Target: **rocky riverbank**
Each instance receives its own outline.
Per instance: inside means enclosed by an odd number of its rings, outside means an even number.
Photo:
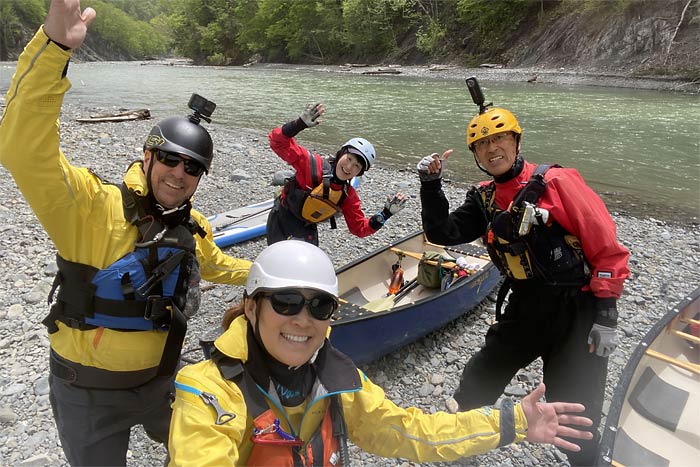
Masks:
[[[511,68],[498,65],[491,65],[475,68],[470,68],[451,65],[364,65],[350,64],[337,66],[321,65],[258,64],[254,67],[309,70],[331,73],[375,74],[373,75],[388,74],[415,77],[426,77],[448,79],[464,79],[474,75],[482,81],[503,81],[529,83],[534,85],[589,86],[628,88],[680,92],[694,94],[700,93],[700,80],[691,80],[686,77],[669,75],[639,75],[621,72],[605,72],[589,70],[566,68],[525,67]]]
[[[48,399],[48,340],[41,322],[47,311],[46,298],[56,270],[54,260],[55,250],[5,168],[0,168],[0,360],[0,465],[24,466],[65,465]],[[610,358],[610,375],[607,388],[608,400],[631,351],[655,321],[699,284],[697,264],[700,260],[700,241],[697,226],[672,224],[662,220],[630,217],[613,211],[620,240],[632,252],[630,266],[632,273],[619,304],[621,345]],[[465,363],[483,342],[484,333],[493,318],[494,302],[486,300],[469,314],[421,340],[362,368],[372,380],[383,386],[389,399],[402,406],[415,405],[428,412],[446,410]],[[272,197],[274,189],[269,183],[274,172],[287,166],[268,149],[266,135],[240,131],[225,131],[214,127],[212,131],[217,151],[211,174],[204,178],[194,200],[195,207],[207,215]],[[91,167],[106,180],[118,183],[129,162],[140,157],[143,140],[154,121],[93,124],[76,124],[75,117],[106,111],[65,105],[61,129],[63,151],[75,165]],[[420,227],[419,182],[411,170],[387,170],[380,166],[368,172],[358,190],[367,214],[380,210],[386,195],[400,189],[412,196],[406,208],[375,235],[362,240],[349,235],[342,219],[336,231],[321,226],[321,245],[338,267]],[[476,466],[566,466],[565,456],[554,448],[523,443],[449,465]],[[185,349],[197,349],[198,338],[217,327],[224,309],[241,299],[242,288],[205,283],[201,311],[191,320]],[[163,465],[165,449],[148,440],[140,429],[136,429],[129,452],[129,466]],[[516,376],[505,392],[515,399],[529,392],[541,379],[540,362],[536,362]],[[394,459],[381,459],[352,447],[354,466],[411,466],[416,464]],[[266,246],[263,238],[226,249],[227,254],[252,259]],[[454,207],[464,199],[463,188],[446,187]],[[331,154],[336,148],[317,148]],[[298,138],[303,145],[304,133]]]

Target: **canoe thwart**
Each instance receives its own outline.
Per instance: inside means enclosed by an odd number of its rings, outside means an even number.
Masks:
[[[433,260],[427,260],[423,259],[423,254],[412,252],[406,251],[393,247],[389,250],[399,255],[407,256],[416,259],[421,260],[430,265],[438,265],[438,262]],[[452,269],[456,266],[455,262],[447,261],[441,263],[441,266],[448,269]]]
[[[652,349],[645,350],[645,354],[660,360],[690,371],[696,374],[700,374],[700,364],[695,364],[679,360],[675,358],[656,351]]]
[[[682,338],[690,342],[699,343],[700,343],[700,337],[695,336],[679,330],[672,330],[671,332],[677,336]]]

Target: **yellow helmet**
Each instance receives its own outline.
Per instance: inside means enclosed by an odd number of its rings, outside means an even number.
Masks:
[[[489,108],[488,110],[473,117],[469,123],[467,130],[467,144],[470,149],[473,149],[473,145],[476,141],[494,134],[512,131],[519,135],[523,133],[515,116],[508,110],[501,108]]]

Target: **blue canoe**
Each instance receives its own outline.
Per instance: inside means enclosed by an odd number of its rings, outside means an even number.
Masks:
[[[267,200],[213,215],[208,218],[213,230],[214,241],[218,247],[223,248],[228,246],[257,238],[266,234],[266,228],[267,218],[270,211],[274,204],[274,197]],[[351,182],[353,187],[357,188],[360,182],[360,178],[356,177]]]
[[[469,312],[489,294],[500,281],[500,273],[487,256],[484,246],[477,242],[450,247],[443,247],[426,242],[423,232],[419,231],[375,251],[337,270],[341,306],[333,318],[330,339],[334,346],[353,359],[355,363],[362,364],[375,360],[412,342],[442,327],[462,315]],[[470,275],[454,282],[452,286],[442,292],[439,288],[428,288],[415,282],[418,271],[419,259],[425,251],[436,251],[456,259],[462,255],[470,266]],[[394,296],[387,296],[389,284],[392,277],[392,266],[399,258],[398,252],[404,253],[400,264],[404,270],[404,287]]]

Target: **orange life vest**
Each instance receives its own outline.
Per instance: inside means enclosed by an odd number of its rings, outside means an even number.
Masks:
[[[247,466],[277,466],[292,467],[331,466],[335,467],[343,465],[341,452],[347,452],[347,432],[339,394],[331,395],[321,423],[308,440],[301,440],[296,436],[287,432],[276,414],[269,406],[264,396],[240,361],[226,356],[216,349],[212,354],[212,359],[216,364],[222,376],[238,385],[243,395],[249,416],[253,419],[254,429],[251,439],[253,446],[245,464]]]
[[[347,189],[348,183],[343,183],[338,190],[332,187],[330,181],[332,174],[332,167],[327,160],[319,158],[322,162],[321,179],[318,175],[317,156],[311,154],[309,158],[312,188],[309,192],[308,187],[301,187],[294,176],[284,185],[284,205],[297,217],[309,223],[314,224],[330,219],[333,227],[334,221],[334,215],[341,209],[340,207],[347,196]]]
[[[254,419],[255,430],[252,437],[253,447],[245,465],[263,467],[272,465],[285,467],[308,466],[341,466],[338,438],[334,434],[331,407],[330,403],[327,408],[321,425],[306,443],[301,440],[286,433],[280,433],[279,424],[280,423],[272,409],[268,409]],[[248,401],[247,394],[243,397]]]

